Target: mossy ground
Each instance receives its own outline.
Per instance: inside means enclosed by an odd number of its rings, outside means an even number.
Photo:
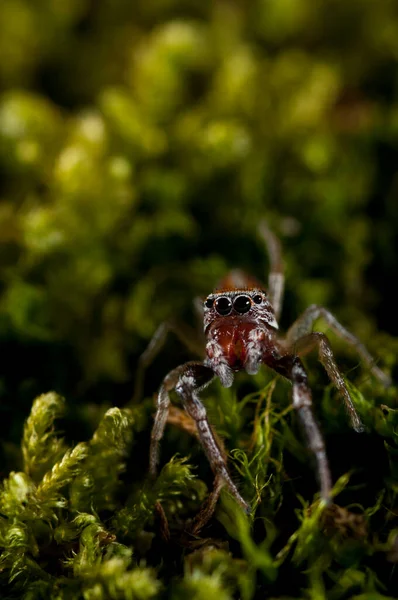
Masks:
[[[179,449],[181,453],[166,461],[156,482],[149,481],[142,469],[147,459],[143,434],[149,430],[152,408],[149,402],[128,409],[110,408],[103,415],[91,439],[69,447],[57,432],[57,421],[66,409],[65,401],[53,392],[37,397],[23,431],[21,471],[12,471],[3,483],[0,502],[2,597],[47,598],[205,598],[260,597],[291,598],[387,598],[398,584],[395,570],[397,537],[396,510],[396,410],[365,398],[354,386],[349,387],[368,430],[362,435],[349,431],[330,385],[323,392],[322,414],[334,476],[340,475],[334,488],[335,504],[327,507],[313,496],[316,486],[308,455],[291,414],[286,385],[272,378],[265,386],[262,375],[256,382],[260,390],[238,400],[236,393],[218,388],[206,398],[212,420],[230,450],[230,466],[244,496],[251,502],[252,514],[247,517],[227,493],[223,492],[214,517],[197,537],[186,532],[205,497],[211,478],[198,446],[187,431],[169,430],[164,449]],[[155,506],[160,501],[168,519],[171,537],[165,540]],[[367,393],[376,388],[367,382]]]
[[[162,447],[162,471],[155,485],[147,480],[148,445],[154,407],[153,396],[164,374],[194,354],[172,337],[148,370],[140,403],[131,403],[138,358],[158,325],[171,317],[195,329],[193,297],[207,294],[229,269],[239,267],[265,281],[267,260],[256,232],[259,221],[265,217],[285,247],[287,290],[281,325],[284,330],[310,303],[324,304],[368,346],[382,368],[395,374],[398,324],[392,284],[396,277],[398,100],[396,66],[398,51],[398,9],[395,0],[321,0],[268,0],[208,2],[173,0],[51,1],[3,0],[0,5],[0,420],[2,479],[0,506],[0,598],[138,598],[324,598],[339,599],[395,597],[397,586],[397,389],[384,390],[358,363],[357,357],[332,336],[330,341],[368,431],[360,436],[350,430],[340,401],[314,357],[307,359],[317,416],[324,433],[336,488],[335,505],[327,510],[316,500],[317,485],[312,462],[290,405],[290,387],[267,370],[252,378],[240,374],[231,391],[214,382],[203,396],[213,424],[226,443],[231,473],[254,510],[247,518],[224,492],[213,519],[196,540],[185,533],[213,482],[203,453],[190,432],[170,423]],[[161,500],[172,532],[169,544],[162,539],[154,505]]]

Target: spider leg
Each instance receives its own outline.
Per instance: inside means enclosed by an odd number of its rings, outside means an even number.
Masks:
[[[320,487],[321,496],[324,501],[329,503],[331,499],[331,493],[332,483],[330,471],[323,438],[312,409],[312,396],[308,381],[307,375],[303,365],[298,357],[293,355],[287,355],[280,358],[271,366],[278,372],[291,380],[293,388],[292,390],[293,406],[296,410],[305,432],[309,448],[315,456]]]
[[[163,436],[170,409],[170,403],[169,392],[175,389],[180,378],[187,369],[193,364],[197,364],[201,365],[201,363],[187,363],[172,370],[164,379],[158,393],[157,400],[157,410],[155,416],[151,434],[149,459],[150,467],[150,475],[155,478],[159,459],[159,443]],[[202,387],[206,386],[214,376],[214,373],[208,368],[207,379],[202,383]]]
[[[311,333],[314,324],[320,317],[327,323],[335,334],[350,345],[355,348],[358,353],[374,376],[386,387],[390,386],[392,382],[389,376],[379,369],[375,363],[374,359],[360,340],[340,324],[330,311],[321,306],[311,305],[304,312],[293,324],[288,331],[286,337],[288,344],[292,346],[301,338]],[[324,366],[328,371],[328,366]]]
[[[204,388],[211,380],[214,376],[213,370],[201,363],[187,363],[179,373],[178,381],[175,386],[175,390],[181,398],[184,408],[196,423],[199,439],[212,469],[216,477],[222,480],[236,500],[247,512],[250,508],[239,493],[228,472],[227,468],[225,455],[216,438],[208,421],[205,408],[200,399],[198,392]]]
[[[157,398],[157,410],[155,416],[151,434],[149,461],[150,476],[155,477],[157,473],[157,468],[159,460],[159,443],[163,436],[169,412],[170,402],[169,391],[175,387],[175,384],[178,379],[178,368],[177,368],[166,376],[159,390]]]
[[[193,535],[197,535],[205,524],[209,521],[214,512],[216,504],[220,495],[221,490],[224,485],[222,477],[216,476],[214,481],[213,488],[206,499],[203,503],[198,513],[187,528],[187,533]],[[172,405],[170,405],[167,423],[172,424],[178,427],[193,436],[199,439],[198,432],[194,420],[184,411]],[[222,453],[226,460],[226,455],[224,446],[222,441],[213,429],[213,434]]]
[[[199,342],[191,342],[199,337],[192,329],[192,331],[185,327],[184,328],[172,321],[167,321],[160,324],[151,339],[147,347],[139,358],[137,370],[135,376],[134,390],[131,402],[135,405],[142,397],[145,372],[148,367],[154,360],[163,347],[169,334],[174,333],[179,340],[195,355],[200,359],[204,353],[199,350],[200,346]]]
[[[268,279],[268,292],[271,303],[274,309],[276,320],[278,321],[281,313],[284,288],[284,267],[282,257],[281,245],[279,240],[269,228],[266,222],[262,221],[259,226],[258,230],[260,235],[266,244],[267,250],[269,256],[270,264]]]
[[[314,347],[318,347],[319,359],[327,372],[330,379],[337,388],[343,399],[350,417],[352,427],[358,432],[364,431],[364,427],[356,410],[352,401],[349,391],[339,370],[337,365],[328,339],[325,334],[317,332],[313,332],[297,340],[294,345],[294,352],[301,356],[311,351]]]
[[[163,436],[169,412],[170,403],[169,392],[174,389],[182,399],[183,405],[188,414],[195,422],[200,442],[204,450],[215,476],[215,488],[209,497],[193,526],[195,531],[199,530],[207,521],[211,517],[222,486],[226,484],[230,492],[244,509],[248,511],[249,507],[239,493],[228,472],[226,464],[226,457],[221,443],[217,439],[208,421],[205,408],[200,400],[198,392],[205,388],[215,376],[213,370],[199,362],[189,362],[171,371],[165,378],[159,391],[157,402],[157,410],[151,435],[150,452],[150,476],[156,476],[159,456],[159,443]]]
[[[206,523],[209,521],[213,514],[224,483],[222,477],[216,475],[213,486],[213,489],[206,500],[203,504],[200,510],[193,520],[188,529],[188,532],[193,535],[197,535]]]

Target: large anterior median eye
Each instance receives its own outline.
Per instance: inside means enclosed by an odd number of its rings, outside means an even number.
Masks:
[[[229,314],[231,312],[232,308],[232,303],[230,299],[226,297],[221,297],[216,300],[215,305],[216,310],[220,315],[225,316]]]
[[[249,311],[251,307],[251,302],[249,296],[244,295],[240,295],[235,299],[234,304],[234,308],[238,313],[243,314]]]

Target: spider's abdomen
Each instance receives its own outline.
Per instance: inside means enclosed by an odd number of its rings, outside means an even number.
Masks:
[[[212,325],[208,333],[208,338],[209,342],[206,348],[207,354],[210,361],[222,357],[233,371],[238,371],[244,369],[248,357],[248,353],[253,346],[253,342],[254,336],[258,341],[258,324],[251,321],[244,321],[241,319],[230,318],[221,320]]]

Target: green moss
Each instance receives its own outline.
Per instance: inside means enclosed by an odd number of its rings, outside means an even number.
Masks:
[[[144,406],[133,411],[113,408],[106,412],[89,442],[69,447],[56,434],[54,420],[62,415],[64,401],[52,392],[36,399],[25,425],[22,448],[25,472],[13,472],[4,480],[0,496],[0,533],[2,581],[15,594],[23,594],[28,598],[153,598],[168,587],[161,574],[170,560],[185,564],[184,576],[178,578],[173,571],[163,573],[172,583],[172,597],[213,597],[232,598],[237,591],[246,600],[256,597],[256,590],[290,589],[286,582],[287,572],[294,581],[301,572],[306,598],[345,598],[348,591],[379,594],[388,584],[391,568],[377,569],[377,555],[384,554],[384,561],[393,560],[396,542],[396,525],[389,512],[395,501],[396,479],[394,461],[390,461],[390,471],[374,505],[367,504],[363,483],[352,487],[349,474],[342,476],[333,488],[337,503],[329,508],[319,501],[295,500],[296,486],[287,486],[284,459],[291,448],[305,454],[302,440],[291,430],[286,410],[275,409],[273,393],[280,392],[273,379],[259,394],[248,395],[239,405],[231,397],[221,413],[224,423],[234,423],[238,406],[240,411],[241,448],[231,451],[231,468],[236,467],[243,492],[253,495],[251,517],[246,516],[227,493],[223,492],[215,517],[222,528],[222,538],[186,537],[183,526],[198,512],[206,488],[183,459],[174,458],[165,465],[156,481],[126,479],[127,458],[137,452],[133,434],[137,423],[139,430]],[[387,456],[396,454],[394,443],[394,410],[372,407],[372,412],[380,411],[379,419],[367,420],[369,432],[386,437]],[[162,542],[155,507],[159,501],[162,505],[169,523],[172,542]],[[358,409],[365,419],[364,405],[371,407],[351,383],[350,389]],[[257,403],[255,422],[245,418],[245,407]],[[164,545],[165,556],[152,554],[159,543]],[[378,531],[380,516],[384,521],[383,529]],[[150,565],[160,568],[160,578]],[[236,426],[226,436],[227,444]],[[346,502],[348,498],[355,498],[355,504]],[[228,552],[228,544],[236,549]],[[306,476],[314,477],[309,469]]]

